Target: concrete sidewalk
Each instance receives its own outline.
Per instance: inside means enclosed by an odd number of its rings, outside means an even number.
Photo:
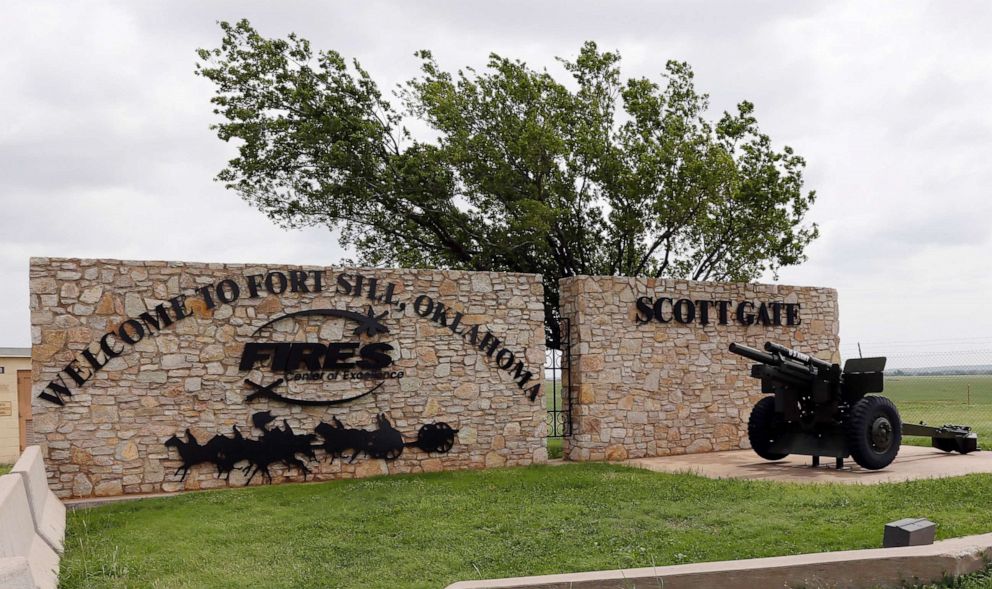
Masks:
[[[733,478],[808,483],[874,484],[932,478],[943,478],[978,473],[992,473],[992,452],[979,451],[966,455],[947,453],[932,448],[903,446],[894,462],[884,469],[876,471],[863,469],[847,458],[843,471],[835,470],[833,458],[821,458],[821,466],[812,469],[810,456],[791,456],[783,460],[772,462],[761,459],[752,450],[741,450],[627,460],[625,464],[658,472],[679,473],[689,472],[712,478]]]

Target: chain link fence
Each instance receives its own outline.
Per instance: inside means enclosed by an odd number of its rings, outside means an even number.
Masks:
[[[972,340],[952,340],[924,342],[893,342],[886,344],[862,345],[860,351],[863,356],[887,356],[884,394],[896,404],[904,423],[924,423],[931,426],[952,425],[969,426],[979,435],[979,446],[992,447],[992,338],[976,338]],[[906,437],[903,444],[930,446],[930,438]],[[841,347],[844,358],[859,357],[857,346]]]

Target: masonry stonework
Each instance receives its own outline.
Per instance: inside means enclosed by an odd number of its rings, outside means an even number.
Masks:
[[[564,372],[571,377],[573,435],[564,439],[564,457],[573,460],[612,460],[747,448],[747,419],[754,403],[761,398],[760,383],[748,376],[752,362],[727,351],[732,341],[758,348],[770,340],[831,361],[838,362],[839,324],[836,290],[831,289],[762,284],[700,282],[644,278],[581,276],[563,279],[560,284],[561,316],[571,323],[571,368]],[[664,322],[654,320],[638,323],[637,298],[668,299],[662,306]],[[702,320],[702,305],[694,303],[693,320],[689,320],[689,303],[681,305],[680,323],[671,304],[680,301],[726,301],[726,324],[721,324],[718,305],[708,304],[706,325]],[[744,319],[752,318],[751,326],[737,320],[736,304],[749,301]],[[758,320],[755,311],[765,301],[769,326]],[[791,323],[786,316],[786,304],[796,314]]]
[[[251,416],[269,409],[275,426],[303,433],[335,418],[350,428],[374,429],[378,414],[384,414],[408,442],[424,424],[445,422],[458,430],[452,449],[444,454],[407,447],[396,460],[323,456],[307,462],[311,480],[539,463],[547,461],[543,387],[533,388],[533,401],[525,390],[543,381],[544,341],[542,279],[535,275],[428,270],[369,269],[203,263],[33,258],[30,267],[34,441],[42,446],[52,488],[59,497],[83,497],[241,486],[246,476],[239,467],[225,480],[210,463],[192,467],[184,482],[176,472],[181,464],[176,450],[163,445],[174,434],[186,440],[185,429],[202,444],[216,434],[259,436]],[[320,343],[378,338],[392,346],[393,365],[379,387],[352,402],[332,406],[300,406],[264,396],[249,402],[248,379],[265,384],[278,375],[238,366],[246,344],[260,341],[258,331],[269,320],[300,311],[329,308],[377,316],[389,333],[352,335],[354,324],[335,316],[296,316],[267,326],[267,341]],[[294,381],[289,374],[282,394],[297,398],[342,398],[373,385],[343,379],[338,380]],[[304,479],[299,469],[278,464],[271,468],[273,482]],[[159,305],[174,322],[156,328],[138,318],[145,312],[154,320]],[[53,382],[72,392],[60,405],[38,396],[60,390]],[[132,346],[119,335],[137,336],[132,318],[148,332]],[[266,284],[268,274],[280,272],[287,283]],[[100,341],[109,331],[108,348],[118,356],[108,359]],[[356,293],[346,295],[340,276]],[[86,381],[77,385],[67,368]],[[378,285],[369,300],[370,280]],[[392,294],[384,296],[388,283],[395,285]],[[176,312],[190,315],[176,320]]]

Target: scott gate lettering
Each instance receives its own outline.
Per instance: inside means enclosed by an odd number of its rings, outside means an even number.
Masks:
[[[640,296],[636,301],[635,306],[635,323],[646,324],[653,321],[661,323],[696,324],[703,326],[711,324],[726,325],[732,321],[743,326],[757,325],[766,326],[797,326],[801,324],[800,303],[787,303],[779,301],[763,302],[720,300],[694,300],[686,298]]]

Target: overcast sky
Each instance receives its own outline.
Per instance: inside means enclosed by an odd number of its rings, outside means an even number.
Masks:
[[[697,87],[711,95],[713,118],[743,99],[754,101],[759,122],[778,147],[787,143],[808,159],[807,183],[819,196],[809,218],[820,224],[822,236],[809,250],[809,262],[780,272],[782,283],[836,287],[839,291],[844,353],[860,340],[869,354],[916,351],[905,342],[931,342],[946,349],[992,350],[992,198],[992,2],[576,2],[179,2],[32,2],[5,2],[0,19],[0,197],[0,346],[30,346],[27,277],[29,256],[97,257],[332,265],[344,254],[328,230],[283,231],[212,179],[234,151],[210,132],[212,86],[194,74],[195,49],[219,45],[217,21],[247,18],[267,37],[297,32],[315,44],[359,59],[385,89],[416,74],[415,50],[428,47],[445,67],[482,66],[491,50],[558,73],[553,56],[574,56],[584,39],[621,52],[623,75],[658,77],[668,59],[686,60],[695,68]]]

